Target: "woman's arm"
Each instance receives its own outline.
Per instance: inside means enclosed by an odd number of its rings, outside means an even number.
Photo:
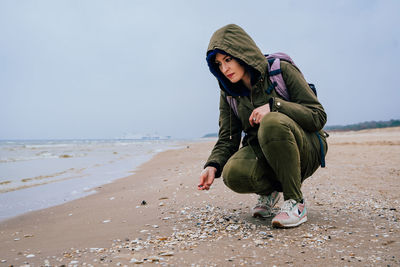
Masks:
[[[229,105],[226,99],[225,93],[221,92],[220,101],[219,131],[218,139],[204,167],[211,166],[216,168],[216,172],[215,177],[220,177],[224,166],[227,161],[238,149],[240,144],[242,128],[240,120],[236,116]]]

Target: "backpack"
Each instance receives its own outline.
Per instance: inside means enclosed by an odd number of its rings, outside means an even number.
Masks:
[[[300,69],[296,66],[294,62],[289,55],[281,52],[270,54],[265,55],[268,61],[268,70],[269,78],[272,84],[267,88],[266,93],[269,94],[271,93],[273,89],[286,101],[290,101],[290,95],[288,91],[284,80],[282,74],[280,63],[281,60],[288,62],[294,66],[301,73]],[[237,117],[238,117],[237,103],[235,98],[230,96],[226,96],[227,101],[229,105]],[[321,137],[317,131],[316,134],[319,140],[321,151],[321,167],[325,167],[325,155],[322,142]],[[316,88],[314,84],[308,83],[309,87],[313,92],[317,96]]]
[[[289,55],[281,52],[277,52],[279,53],[269,54],[265,55],[268,61],[268,69],[269,77],[271,82],[271,86],[267,89],[267,93],[270,94],[274,88],[278,94],[286,100],[290,102],[290,96],[287,89],[285,82],[283,78],[280,66],[280,61],[282,60],[290,63],[301,73],[300,69],[296,66],[294,62]],[[311,83],[308,83],[309,87],[314,93],[317,96],[315,85]]]

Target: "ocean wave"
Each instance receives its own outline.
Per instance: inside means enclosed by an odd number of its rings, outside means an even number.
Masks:
[[[0,193],[10,192],[13,191],[32,187],[60,181],[64,180],[80,178],[86,176],[81,173],[86,169],[84,168],[77,169],[75,168],[69,168],[69,169],[62,171],[49,174],[36,176],[35,177],[23,178],[18,180],[10,181],[12,180],[7,180],[0,182]]]
[[[62,152],[55,154],[50,152],[44,151],[42,152],[36,153],[35,155],[23,156],[0,158],[0,163],[7,163],[24,161],[28,161],[44,159],[66,158],[72,158],[83,157],[87,156],[87,153],[68,153]]]

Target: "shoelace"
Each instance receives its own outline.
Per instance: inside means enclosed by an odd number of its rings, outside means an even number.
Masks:
[[[292,210],[296,203],[297,202],[292,199],[290,199],[286,201],[285,200],[282,207],[281,208],[281,212],[290,212]]]
[[[258,204],[257,202],[256,207],[264,207],[265,205],[265,200],[263,200],[267,197],[266,196],[260,195],[258,198]]]
[[[260,195],[258,199],[258,203],[257,203],[256,207],[261,207],[270,208],[272,205],[272,200],[270,196]]]

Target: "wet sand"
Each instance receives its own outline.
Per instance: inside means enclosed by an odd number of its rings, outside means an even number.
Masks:
[[[327,159],[327,168],[321,169],[305,181],[302,188],[309,208],[308,222],[294,229],[275,229],[270,227],[271,219],[253,219],[249,211],[256,201],[256,196],[236,194],[225,187],[221,179],[216,180],[211,190],[207,192],[197,191],[198,176],[215,140],[204,143],[187,144],[187,148],[159,153],[150,161],[142,165],[135,174],[98,188],[98,193],[58,206],[30,213],[0,222],[0,266],[63,266],[130,266],[134,264],[176,266],[239,266],[244,265],[275,266],[319,266],[324,264],[328,266],[400,266],[400,127],[354,132],[330,133]]]

